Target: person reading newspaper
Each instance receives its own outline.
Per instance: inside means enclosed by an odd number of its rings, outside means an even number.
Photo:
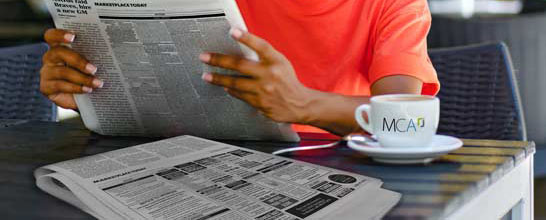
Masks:
[[[250,32],[233,29],[230,36],[253,50],[259,55],[259,62],[228,54],[204,53],[200,55],[201,61],[210,65],[237,71],[243,76],[231,76],[204,72],[202,79],[207,82],[224,87],[227,93],[246,102],[274,121],[294,123],[297,131],[320,131],[312,126],[340,135],[344,135],[360,129],[353,117],[354,108],[369,101],[370,96],[389,93],[405,93],[435,95],[439,89],[439,83],[434,69],[428,57],[426,39],[431,22],[430,14],[426,0],[380,0],[376,1],[354,0],[322,0],[318,1],[290,0],[263,1],[237,0],[238,5]],[[93,75],[98,69],[84,57],[70,49],[69,45],[78,34],[58,29],[50,29],[45,34],[45,39],[52,47],[43,57],[44,64],[41,70],[41,92],[61,107],[76,109],[73,93],[90,93],[101,88],[104,83]]]

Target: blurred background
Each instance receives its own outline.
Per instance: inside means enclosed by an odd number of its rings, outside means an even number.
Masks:
[[[47,8],[42,4],[42,0],[0,0],[0,46],[4,47],[8,46],[24,44],[41,41],[44,30],[53,26],[52,21],[47,12]]]
[[[428,40],[430,48],[448,47],[495,41],[503,41],[508,45],[516,72],[524,110],[528,135],[528,139],[537,142],[537,151],[535,158],[535,219],[546,219],[546,163],[546,0],[429,0],[429,5],[433,15],[432,26]],[[42,0],[0,0],[0,47],[5,47],[32,43],[42,41],[42,35],[46,29],[53,27],[53,23],[47,12]],[[73,111],[59,110],[59,120],[78,115]]]

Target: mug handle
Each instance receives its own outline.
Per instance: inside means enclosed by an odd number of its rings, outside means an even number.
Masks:
[[[364,113],[365,111],[368,116],[368,118],[370,118],[371,106],[368,104],[364,104],[360,106],[355,110],[355,118],[358,124],[367,132],[371,134],[373,134],[371,123],[367,122],[364,119],[362,115],[363,111]]]

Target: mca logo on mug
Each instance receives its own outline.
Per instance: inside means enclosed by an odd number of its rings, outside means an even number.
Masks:
[[[439,121],[440,102],[437,97],[422,95],[400,94],[394,94],[390,95],[383,95],[371,97],[369,104],[364,104],[355,109],[355,119],[363,130],[376,136],[381,146],[386,148],[409,147],[419,147],[428,146],[436,132]],[[364,112],[368,117],[368,121],[364,120]]]
[[[391,119],[383,118],[382,129],[382,131],[387,132],[397,132],[401,133],[412,132],[417,132],[423,129],[419,129],[425,127],[425,118],[423,117],[419,117],[417,118],[412,118],[408,119],[404,118],[393,118]]]

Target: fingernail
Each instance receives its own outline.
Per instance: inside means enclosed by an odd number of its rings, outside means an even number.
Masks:
[[[203,62],[208,63],[210,61],[211,57],[212,56],[208,53],[202,53],[201,55],[200,53],[199,59]]]
[[[66,33],[64,36],[65,41],[72,43],[74,41],[75,37],[75,35],[71,33]]]
[[[92,64],[87,64],[85,68],[85,70],[89,73],[93,75],[95,75],[95,74],[97,71],[97,67]]]
[[[83,86],[82,89],[83,92],[88,93],[90,93],[94,90],[92,88],[85,86]]]
[[[208,73],[203,73],[202,78],[204,81],[208,82],[212,82],[212,78],[213,78],[212,74]]]
[[[238,39],[242,37],[243,33],[240,29],[236,28],[232,28],[230,31],[231,36],[236,39]]]
[[[92,83],[95,88],[102,88],[104,84],[104,82],[98,79],[93,79]]]

